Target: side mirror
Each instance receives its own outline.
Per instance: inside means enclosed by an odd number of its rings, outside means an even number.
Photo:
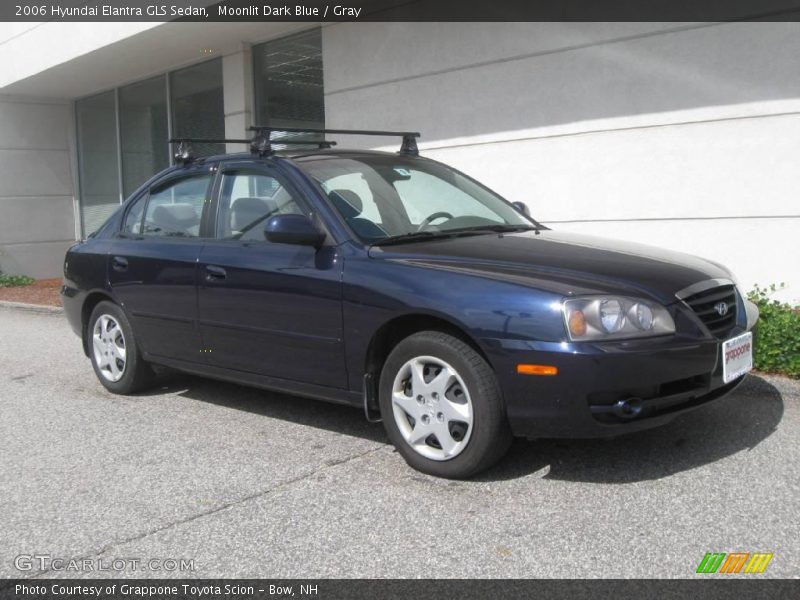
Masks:
[[[530,212],[528,207],[525,203],[517,201],[513,201],[515,202],[511,202],[512,206],[519,212],[526,216],[530,216]]]
[[[324,233],[320,232],[307,216],[296,214],[281,214],[269,218],[264,229],[265,238],[271,242],[319,247],[325,239]]]

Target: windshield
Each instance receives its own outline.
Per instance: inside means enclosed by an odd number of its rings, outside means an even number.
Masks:
[[[328,196],[332,204],[360,239],[370,244],[454,234],[458,232],[511,231],[537,228],[537,224],[508,204],[497,195],[458,172],[436,162],[398,156],[364,155],[356,158],[332,155],[324,157],[315,156],[301,161],[306,172],[317,181]]]

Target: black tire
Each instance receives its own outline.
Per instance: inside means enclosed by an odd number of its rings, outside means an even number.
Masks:
[[[114,393],[123,395],[135,393],[144,389],[153,383],[154,373],[150,366],[142,359],[131,325],[123,310],[117,305],[109,301],[101,301],[93,310],[87,324],[86,338],[91,362],[98,380],[105,388]],[[112,381],[98,363],[97,355],[94,348],[93,336],[98,320],[102,317],[110,317],[119,325],[124,341],[125,355],[124,366],[121,370],[121,377],[116,381]]]
[[[389,355],[382,369],[379,386],[379,402],[383,424],[391,441],[410,466],[422,472],[439,477],[454,479],[468,478],[490,467],[505,455],[512,441],[499,386],[492,368],[470,345],[451,335],[436,331],[424,331],[412,335],[400,342]],[[395,379],[409,361],[425,356],[433,357],[446,363],[454,369],[465,385],[472,405],[472,425],[466,443],[456,456],[436,460],[422,455],[407,442],[396,421],[392,397]],[[439,443],[434,436],[424,443],[435,448]],[[416,427],[416,422],[413,418],[409,420],[409,427]],[[405,391],[413,397],[414,391]]]

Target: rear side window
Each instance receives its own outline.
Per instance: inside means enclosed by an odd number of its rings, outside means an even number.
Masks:
[[[195,238],[199,237],[202,214],[212,176],[211,172],[171,181],[162,186],[151,189],[144,216],[142,235],[153,237],[174,237]]]
[[[255,171],[240,170],[223,173],[217,223],[217,239],[237,239],[253,241],[264,241],[263,228],[270,216],[281,214],[305,214],[291,193],[278,178],[266,173]]]

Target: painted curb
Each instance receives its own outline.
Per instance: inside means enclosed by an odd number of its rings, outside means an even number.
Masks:
[[[0,308],[13,309],[29,312],[48,314],[62,314],[64,311],[63,307],[57,306],[41,305],[0,300]]]

